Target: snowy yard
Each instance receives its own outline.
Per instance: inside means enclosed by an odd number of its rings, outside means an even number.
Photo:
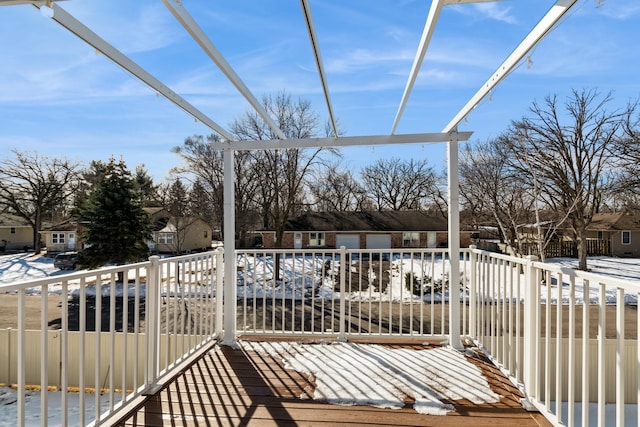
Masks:
[[[267,298],[300,300],[307,298],[339,299],[338,286],[339,259],[306,256],[284,257],[281,261],[283,274],[281,280],[275,281],[274,257],[244,255],[238,258],[238,298]],[[349,291],[348,299],[354,301],[410,302],[421,298],[426,302],[447,300],[449,296],[440,294],[437,290],[432,292],[430,286],[425,286],[421,297],[410,293],[406,285],[407,274],[426,283],[437,283],[446,279],[449,269],[448,262],[438,257],[420,259],[395,256],[383,269],[370,263],[351,261],[348,269],[349,273],[363,277],[359,284],[355,283]],[[47,277],[57,277],[70,273],[53,267],[53,259],[40,255],[17,254],[0,256],[0,285]],[[591,272],[626,280],[640,284],[640,260],[603,257],[592,257],[588,264]],[[576,259],[557,258],[548,260],[548,263],[570,268],[576,267]],[[551,303],[557,303],[558,294],[555,281],[551,283]],[[608,289],[606,297],[608,303],[615,303],[615,289]],[[564,283],[562,294],[563,303],[568,302],[568,284]],[[635,295],[627,294],[625,303],[636,305],[637,299]],[[583,298],[582,290],[579,285],[576,289],[576,301],[581,302]],[[590,291],[590,300],[596,300],[598,291],[594,286]],[[49,293],[61,293],[60,285],[50,287]],[[546,297],[546,285],[541,285],[542,302]],[[31,288],[28,293],[37,294],[41,292],[41,288]],[[70,292],[77,292],[78,286],[72,283],[69,287]],[[88,293],[95,292],[93,287],[88,287]],[[365,271],[357,271],[363,266],[368,266]],[[116,292],[120,294],[124,291],[120,286]],[[462,271],[463,280],[469,271]],[[192,287],[191,291],[197,293],[198,289]],[[110,292],[105,286],[102,292]],[[128,292],[132,294],[133,288],[129,287]],[[463,267],[470,268],[467,262]],[[172,291],[164,290],[165,294]]]

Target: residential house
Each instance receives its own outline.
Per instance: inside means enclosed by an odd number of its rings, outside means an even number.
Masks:
[[[151,216],[153,235],[152,241],[148,242],[151,251],[158,253],[183,253],[210,249],[212,241],[212,231],[210,226],[200,218],[175,218],[166,209],[158,207],[152,207],[144,209]],[[53,253],[78,250],[83,249],[82,236],[82,225],[75,219],[69,219],[40,231],[48,253]]]
[[[429,248],[446,247],[448,243],[448,219],[421,211],[373,211],[371,212],[309,212],[288,221],[283,238],[282,248],[304,249],[323,248],[339,248],[343,246],[349,249]],[[256,231],[257,238],[254,242],[263,248],[275,248],[275,231],[271,230]],[[470,239],[470,233],[462,233],[461,246],[468,246]]]
[[[587,228],[587,238],[591,240],[608,241],[610,248],[610,255],[620,257],[640,257],[640,212],[625,211],[627,212],[609,213],[601,213],[595,214],[591,222]]]
[[[211,226],[206,222],[200,218],[194,217],[175,217],[165,209],[160,207],[149,207],[144,209],[151,217],[153,225],[153,239],[149,244],[152,251],[159,253],[181,253],[208,250],[212,248],[212,237],[213,231]]]
[[[62,222],[43,228],[40,232],[41,238],[44,243],[47,253],[54,253],[70,251],[75,251],[83,248],[80,239],[82,232],[81,228],[76,219],[68,219]]]
[[[0,214],[0,251],[11,251],[33,249],[33,227],[24,219],[14,215],[8,214]]]

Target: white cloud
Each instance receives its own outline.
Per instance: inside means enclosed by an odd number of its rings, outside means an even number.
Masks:
[[[627,20],[636,18],[640,13],[640,3],[636,0],[625,4],[619,1],[610,1],[602,0],[598,9],[599,12],[610,18],[620,20]]]
[[[327,72],[336,73],[347,73],[362,69],[376,67],[382,64],[388,64],[396,62],[407,62],[410,64],[414,57],[415,52],[407,49],[380,51],[374,51],[367,49],[356,49],[345,53],[343,56],[338,57],[336,56],[328,60],[325,65]]]
[[[494,3],[482,3],[474,5],[474,9],[478,12],[490,19],[503,22],[510,24],[517,24],[518,22],[516,18],[511,14],[511,8]]]
[[[480,4],[464,5],[452,5],[447,7],[458,13],[476,18],[484,18],[511,24],[517,24],[518,22],[517,18],[511,14],[511,7],[493,3],[478,3]]]

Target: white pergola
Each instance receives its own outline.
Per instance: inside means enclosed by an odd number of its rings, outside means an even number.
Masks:
[[[328,138],[288,139],[191,15],[180,0],[161,0],[167,8],[280,139],[265,141],[237,141],[231,133],[103,39],[57,4],[60,0],[0,0],[0,6],[30,4],[100,52],[155,91],[221,136],[224,140],[220,148],[224,153],[224,239],[225,261],[233,260],[235,256],[235,245],[234,174],[233,161],[235,151],[316,147],[342,147],[347,146],[447,142],[448,184],[448,215],[449,253],[451,265],[450,283],[458,283],[460,278],[460,244],[458,170],[458,143],[469,139],[472,132],[458,132],[458,125],[522,60],[577,2],[577,0],[558,0],[538,22],[505,60],[451,120],[441,132],[397,135],[396,131],[412,91],[443,8],[449,5],[468,3],[491,2],[501,0],[432,0],[421,38],[392,127],[388,135],[370,135],[346,137],[338,136],[336,121],[312,15],[308,0],[299,0],[302,10],[334,136]],[[235,262],[227,262],[224,275],[224,343],[233,344],[236,336],[235,313],[237,306],[236,271]],[[456,348],[462,348],[460,337],[460,304],[450,304],[450,345]],[[460,296],[458,287],[450,286],[450,301],[458,301]]]

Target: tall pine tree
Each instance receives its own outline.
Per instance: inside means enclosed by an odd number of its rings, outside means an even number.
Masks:
[[[85,226],[82,238],[86,248],[79,253],[79,264],[87,268],[95,268],[110,263],[118,265],[144,260],[149,254],[149,248],[147,243],[151,238],[151,225],[149,216],[143,209],[143,202],[134,180],[124,161],[117,162],[112,158],[106,167],[104,178],[95,186],[88,199],[79,210],[78,215]]]

